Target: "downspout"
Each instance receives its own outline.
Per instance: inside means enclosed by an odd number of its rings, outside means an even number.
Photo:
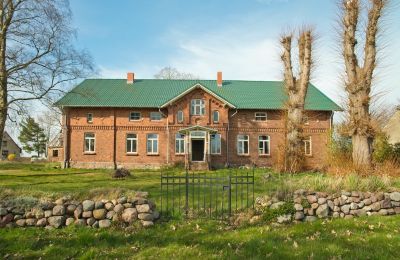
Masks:
[[[117,134],[116,123],[116,116],[115,107],[114,109],[114,126],[113,133],[114,137],[113,144],[113,159],[114,169],[117,169],[116,154],[116,146],[117,148],[116,139]]]
[[[64,129],[63,127],[64,133],[64,168],[69,168],[69,133],[68,120],[69,122],[68,114],[68,110],[63,107],[62,108],[63,112],[64,110],[64,116],[63,114],[64,120],[63,118],[64,124]]]
[[[229,135],[230,127],[229,114],[228,117],[228,124],[226,138],[227,138],[226,147],[226,163],[228,167],[229,165]],[[232,117],[236,115],[238,113],[238,109],[236,107],[236,111],[230,116]]]
[[[169,122],[169,120],[168,116],[164,114],[161,110],[161,108],[159,108],[159,113],[160,113],[165,117],[167,121],[166,125],[167,137],[167,144],[166,159],[166,163],[168,166],[169,162],[169,155],[170,139]]]

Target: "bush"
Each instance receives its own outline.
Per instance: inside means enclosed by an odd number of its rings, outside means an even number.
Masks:
[[[386,160],[391,158],[393,153],[393,149],[391,145],[388,141],[388,137],[384,134],[380,134],[375,137],[373,148],[374,148],[373,154],[373,158],[375,162],[381,163],[385,161]]]
[[[118,168],[120,169],[116,169],[112,175],[113,178],[124,178],[130,176],[131,176],[131,174],[129,170],[125,168]]]
[[[10,154],[7,156],[7,160],[10,161],[14,161],[16,157],[16,154]]]
[[[296,211],[294,207],[294,203],[289,201],[286,202],[278,208],[274,209],[268,208],[266,208],[262,215],[263,220],[267,222],[271,222],[275,220],[277,217],[288,214],[293,215],[297,212]]]

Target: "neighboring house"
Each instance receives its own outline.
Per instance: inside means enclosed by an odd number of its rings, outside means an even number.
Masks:
[[[383,131],[387,134],[389,143],[392,144],[400,143],[400,107],[398,107],[396,111],[392,117],[389,120],[388,124],[384,127]]]
[[[16,156],[16,158],[20,158],[20,156],[22,152],[22,150],[18,145],[5,130],[4,132],[2,142],[0,149],[1,153],[1,159],[3,160],[7,159],[8,155],[11,154],[15,154]]]
[[[134,79],[134,73],[128,73],[127,79],[86,79],[55,104],[63,109],[65,165],[75,167],[159,167],[165,165],[184,164],[192,169],[202,169],[227,165],[244,165],[271,166],[282,158],[282,149],[284,141],[284,105],[287,98],[284,91],[282,82],[262,81],[248,81],[232,80],[222,81],[222,73],[218,73],[218,80],[176,80]],[[304,146],[306,166],[311,168],[320,167],[324,164],[331,125],[333,112],[342,109],[310,83],[306,101],[307,116],[304,125]]]
[[[64,157],[63,156],[64,152],[63,145],[63,136],[61,131],[53,140],[52,139],[49,143],[48,148],[48,161],[53,162],[62,162]]]

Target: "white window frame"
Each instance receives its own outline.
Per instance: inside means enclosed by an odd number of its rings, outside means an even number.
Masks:
[[[250,153],[250,140],[249,135],[241,134],[237,136],[237,154],[240,155],[249,155]],[[247,153],[243,152],[245,151],[245,144],[247,141]],[[240,146],[242,149],[243,153],[240,152]]]
[[[310,135],[308,138],[307,136],[307,138],[303,140],[304,146],[304,154],[307,156],[312,156],[312,139]],[[307,153],[307,143],[309,143],[309,153]]]
[[[87,123],[89,123],[89,124],[93,123],[93,113],[87,113]]]
[[[213,115],[213,122],[215,123],[219,123],[220,118],[220,114],[218,110],[214,110],[213,113],[212,117]]]
[[[159,149],[159,135],[154,133],[150,133],[146,135],[147,139],[146,144],[146,153],[149,155],[158,155]],[[156,137],[151,137],[149,136],[153,135]],[[149,148],[151,148],[150,150],[149,152]],[[153,145],[156,144],[156,146]],[[155,148],[157,149],[154,149]]]
[[[141,116],[141,112],[133,111],[131,113],[130,111],[129,117],[129,121],[140,121],[142,117]],[[139,119],[132,119],[132,114],[133,114],[136,113],[139,115]]]
[[[95,153],[96,149],[96,140],[95,142],[96,137],[95,133],[89,132],[88,133],[84,133],[84,152],[87,153]],[[91,150],[91,147],[93,142],[93,150]],[[92,137],[90,136],[90,137],[87,135],[93,135]],[[86,145],[88,141],[88,146],[86,146]],[[87,149],[88,148],[90,149]]]
[[[200,116],[206,115],[205,114],[205,101],[202,99],[192,99],[191,102],[191,107],[190,109],[191,115]]]
[[[212,155],[220,155],[221,153],[222,148],[221,147],[221,134],[214,134],[210,136],[210,151]],[[215,147],[212,145],[216,142],[216,143],[217,146]],[[218,139],[214,138],[217,136],[219,136],[219,138]],[[217,143],[216,140],[217,140],[219,141]],[[216,152],[215,150],[214,148],[216,148]]]
[[[183,123],[184,121],[184,114],[182,110],[179,110],[177,113],[177,122],[179,123]]]
[[[255,121],[262,122],[266,122],[268,119],[267,112],[255,112]],[[263,119],[265,118],[265,120],[261,120]]]
[[[161,112],[150,112],[150,120],[153,121],[160,121],[162,120],[162,116]],[[160,115],[159,116],[159,120],[158,117],[158,116],[156,117],[158,118],[154,118],[154,115]]]
[[[185,136],[181,134],[177,133],[175,136],[175,154],[180,155],[186,154],[185,153],[186,148],[185,141]]]
[[[129,154],[137,154],[138,152],[138,135],[135,133],[127,133],[126,138],[126,153]],[[135,151],[132,151],[133,145],[134,141],[135,143]],[[129,137],[130,135],[134,135],[136,137]],[[128,146],[129,144],[129,148],[128,150]]]
[[[262,135],[258,136],[258,147],[259,155],[264,156],[269,156],[271,152],[270,147],[270,136],[268,135]],[[267,137],[267,140],[262,140],[261,137]],[[267,148],[268,149],[268,153],[265,153],[265,149]]]

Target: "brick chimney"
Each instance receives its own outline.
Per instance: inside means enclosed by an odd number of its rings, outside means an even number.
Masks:
[[[127,84],[133,84],[134,80],[134,73],[132,72],[128,72],[127,75]]]
[[[222,72],[217,72],[217,85],[218,87],[222,87],[223,83],[222,76]]]

